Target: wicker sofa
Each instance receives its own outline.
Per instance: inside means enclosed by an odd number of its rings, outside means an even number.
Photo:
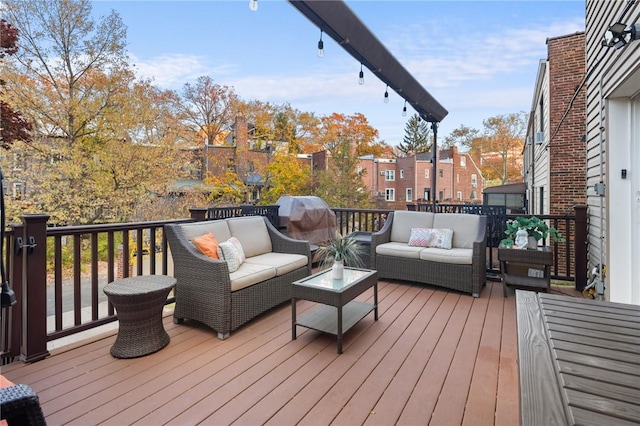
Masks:
[[[396,211],[389,214],[381,230],[371,235],[371,265],[377,269],[379,278],[396,279],[424,283],[470,293],[477,298],[486,282],[486,217],[472,214],[438,213],[407,211]],[[450,249],[417,246],[409,244],[413,228],[453,229],[452,243]]]
[[[175,296],[174,323],[181,323],[185,319],[196,320],[214,329],[220,339],[226,339],[232,331],[271,308],[291,300],[291,282],[311,275],[311,261],[310,246],[307,241],[294,240],[282,234],[263,216],[251,216],[193,223],[164,225],[174,264],[174,275],[176,279]],[[193,243],[193,239],[211,232],[220,243],[234,236],[241,243],[246,259],[235,272],[230,272],[226,260],[213,259],[201,253]]]

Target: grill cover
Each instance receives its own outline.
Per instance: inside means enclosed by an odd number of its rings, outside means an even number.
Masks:
[[[330,208],[325,201],[318,197],[312,196],[283,196],[277,201],[279,218],[279,225],[282,232],[292,238],[300,240],[307,240],[311,244],[319,245],[335,237],[336,229],[336,217],[334,212]]]

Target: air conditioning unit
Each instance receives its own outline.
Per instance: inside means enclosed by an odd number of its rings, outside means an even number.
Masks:
[[[535,144],[540,144],[544,143],[544,132],[536,132],[535,134],[534,141],[535,139]]]
[[[380,176],[384,176],[385,175],[385,171],[380,171]]]

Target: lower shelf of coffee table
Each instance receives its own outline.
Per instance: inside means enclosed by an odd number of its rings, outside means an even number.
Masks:
[[[308,314],[296,319],[296,325],[335,335],[338,335],[337,324],[338,313],[337,308],[332,306],[323,305],[316,308]],[[375,305],[357,301],[351,301],[342,308],[342,332],[344,333],[352,327],[375,309]]]

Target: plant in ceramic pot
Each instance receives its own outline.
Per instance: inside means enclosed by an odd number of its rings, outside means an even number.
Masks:
[[[500,245],[506,247],[513,247],[516,243],[516,238],[518,231],[522,230],[526,231],[529,238],[529,248],[537,248],[537,242],[541,239],[545,239],[550,236],[554,242],[561,242],[565,241],[564,237],[561,234],[555,227],[547,225],[545,221],[535,216],[525,217],[520,216],[508,221],[505,232],[506,237],[501,241]]]
[[[321,266],[326,267],[331,266],[333,278],[338,279],[342,279],[344,266],[361,267],[362,263],[361,257],[364,252],[363,246],[359,244],[356,240],[347,236],[343,236],[339,233],[336,233],[335,237],[327,242],[324,246],[320,247],[318,251],[318,255],[321,259]]]

